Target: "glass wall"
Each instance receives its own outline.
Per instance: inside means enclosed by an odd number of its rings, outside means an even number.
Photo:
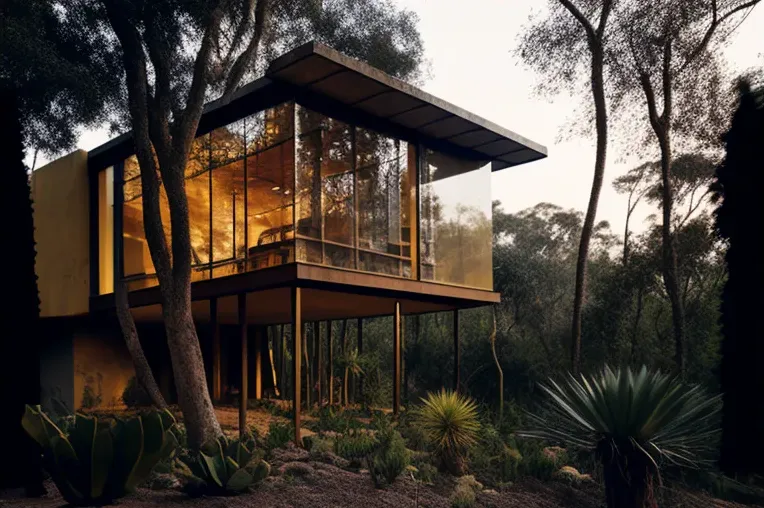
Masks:
[[[488,163],[457,158],[429,149],[420,155],[414,145],[365,128],[349,124],[287,102],[215,130],[195,140],[185,172],[185,189],[188,200],[193,282],[299,261],[406,278],[417,278],[416,262],[420,262],[420,279],[487,289],[492,289],[491,169]],[[134,156],[124,161],[122,269],[130,290],[148,287],[158,283],[143,229],[144,206],[139,166]],[[99,293],[113,292],[113,172],[109,168],[99,174]],[[160,189],[160,213],[169,246],[171,239],[169,207],[163,185]],[[417,211],[417,166],[420,186],[420,207]]]
[[[185,188],[188,201],[193,281],[229,275],[294,261],[293,246],[294,143],[293,129],[294,105],[287,103],[217,129],[196,139],[191,151],[185,173]],[[123,264],[124,276],[130,290],[156,285],[156,278],[143,227],[143,202],[140,171],[135,156],[125,160],[123,195]],[[160,211],[167,239],[170,244],[170,215],[163,185],[160,196]]]
[[[492,289],[492,227],[491,168],[490,163],[455,158],[433,150],[426,150],[420,169],[421,195],[421,252],[420,259],[421,279],[487,289]]]
[[[297,227],[297,261],[306,262],[412,278],[411,222],[414,215],[415,150],[406,143],[369,130],[353,126],[297,105],[296,116],[296,191],[295,200]]]

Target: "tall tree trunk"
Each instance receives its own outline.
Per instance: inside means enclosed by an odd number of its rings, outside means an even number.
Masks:
[[[147,394],[155,406],[162,409],[167,408],[167,404],[163,396],[143,351],[132,314],[129,308],[127,289],[124,282],[120,280],[116,282],[115,293],[116,312],[127,348],[132,359],[137,381]]]
[[[675,241],[671,226],[673,199],[670,177],[671,151],[669,128],[665,128],[660,136],[661,156],[661,176],[662,198],[663,203],[662,210],[662,274],[672,310],[672,320],[675,344],[675,361],[677,370],[682,377],[685,373],[684,308],[681,297],[678,278],[678,265]]]
[[[595,106],[595,119],[597,138],[594,174],[587,211],[582,230],[577,259],[576,272],[575,292],[573,306],[571,357],[572,372],[577,376],[580,372],[581,338],[581,326],[583,302],[586,289],[586,277],[589,247],[595,221],[599,198],[603,182],[606,159],[607,141],[607,116],[603,74],[604,56],[601,40],[590,41],[590,47],[592,52],[591,73],[591,85]]]

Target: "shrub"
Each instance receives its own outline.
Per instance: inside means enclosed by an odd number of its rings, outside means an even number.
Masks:
[[[417,412],[415,421],[425,434],[427,440],[441,461],[442,466],[453,474],[462,475],[466,466],[466,455],[468,451],[477,441],[477,435],[480,428],[476,403],[471,399],[449,391],[443,390],[438,393],[428,393],[426,398],[422,399],[423,405]]]
[[[591,450],[597,455],[603,468],[607,505],[622,507],[641,507],[652,501],[653,480],[659,473],[658,464],[663,458],[675,464],[696,467],[706,463],[705,456],[713,446],[718,424],[717,417],[721,407],[720,397],[709,397],[700,387],[685,385],[677,379],[658,372],[649,372],[645,366],[635,374],[629,368],[612,371],[607,365],[599,375],[577,378],[570,376],[566,382],[559,384],[553,381],[541,386],[548,396],[544,413],[529,417],[536,430],[523,433],[527,436],[563,442],[578,448]]]
[[[75,415],[74,422],[67,433],[63,433],[40,408],[27,406],[22,421],[23,428],[42,448],[44,465],[64,499],[72,505],[87,506],[107,504],[129,493],[148,479],[153,468],[162,460],[170,456],[177,447],[177,440],[171,430],[176,421],[168,410],[149,412],[126,420],[101,418],[79,414]]]
[[[410,455],[405,446],[405,442],[399,432],[391,425],[386,428],[382,429],[377,432],[377,445],[367,459],[368,468],[374,485],[379,488],[385,485],[392,485],[398,476],[409,466],[410,460]]]
[[[373,452],[377,444],[375,438],[367,432],[359,431],[349,431],[348,433],[337,436],[335,440],[335,451],[337,455],[356,464]]]
[[[252,486],[264,480],[270,473],[270,465],[262,459],[263,453],[255,449],[255,440],[250,434],[240,439],[230,439],[224,436],[204,444],[199,452],[188,457],[182,458],[176,471],[185,481],[184,490],[191,495],[230,495],[245,492]]]
[[[319,409],[317,412],[318,419],[306,423],[306,427],[315,432],[321,433],[328,432],[334,432],[343,433],[350,429],[358,429],[363,427],[362,423],[358,421],[352,413],[341,409],[336,410],[328,405]]]
[[[283,423],[274,421],[269,424],[269,430],[265,440],[265,446],[268,451],[278,448],[282,448],[293,439],[295,432],[293,423]]]
[[[475,505],[476,499],[476,491],[482,490],[483,486],[472,476],[465,476],[458,479],[454,492],[450,498],[452,508],[469,508]]]
[[[136,376],[132,376],[129,380],[122,394],[122,402],[129,408],[137,408],[152,407],[153,402],[147,393],[137,380]]]
[[[416,465],[416,471],[413,473],[416,480],[424,484],[432,484],[437,476],[438,475],[438,471],[436,467],[430,463],[426,462],[423,462]]]
[[[427,437],[421,427],[416,422],[414,416],[411,412],[403,412],[399,419],[398,429],[406,442],[409,449],[417,451],[423,451],[427,449]]]

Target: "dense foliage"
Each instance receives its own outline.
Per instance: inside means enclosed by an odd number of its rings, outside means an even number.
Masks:
[[[725,339],[722,346],[721,383],[724,394],[724,413],[721,467],[728,473],[747,474],[764,472],[764,432],[764,404],[752,404],[747,394],[764,392],[764,372],[757,363],[764,354],[764,326],[758,314],[764,305],[764,264],[762,260],[764,253],[764,210],[761,197],[764,190],[764,89],[753,90],[750,84],[743,82],[740,88],[740,100],[729,131],[725,136],[726,157],[717,170],[713,186],[718,207],[715,212],[716,228],[721,237],[728,242],[725,260],[729,276],[722,293],[721,320]]]

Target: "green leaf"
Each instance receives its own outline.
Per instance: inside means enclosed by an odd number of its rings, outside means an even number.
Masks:
[[[252,485],[254,478],[246,469],[239,469],[231,476],[226,485],[227,490],[238,493],[246,490]]]

